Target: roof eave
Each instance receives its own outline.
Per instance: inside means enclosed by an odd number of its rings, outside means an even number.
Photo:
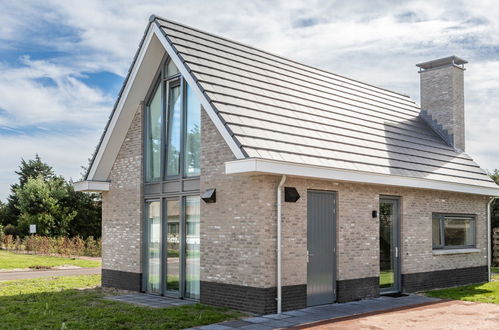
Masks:
[[[255,173],[284,175],[309,178],[352,182],[394,186],[445,191],[473,194],[480,195],[499,197],[499,186],[496,188],[484,186],[472,185],[449,182],[420,178],[406,177],[386,174],[382,174],[340,169],[310,165],[278,161],[254,158],[231,161],[225,163],[225,174],[257,174]]]

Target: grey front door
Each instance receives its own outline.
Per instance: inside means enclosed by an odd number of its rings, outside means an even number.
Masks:
[[[332,303],[335,301],[335,258],[336,236],[335,232],[336,212],[336,193],[328,191],[313,191],[311,190],[307,192],[307,261],[307,305],[309,306]]]
[[[399,200],[397,197],[380,197],[380,210],[379,214],[380,228],[380,293],[391,293],[400,291],[400,241]]]

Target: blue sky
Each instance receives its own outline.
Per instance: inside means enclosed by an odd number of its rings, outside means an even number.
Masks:
[[[59,173],[68,178],[79,179],[82,165],[86,165],[99,139],[150,15],[155,14],[258,47],[317,67],[406,94],[419,102],[419,78],[414,64],[449,55],[457,55],[469,61],[465,75],[467,135],[467,151],[486,169],[499,168],[499,14],[499,8],[494,1],[288,1],[187,0],[179,1],[28,1],[0,1],[0,200],[4,200],[9,192],[9,185],[16,180],[15,172],[21,158],[30,159],[37,153]]]

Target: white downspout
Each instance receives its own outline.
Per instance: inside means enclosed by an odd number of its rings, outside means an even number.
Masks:
[[[498,197],[490,197],[490,199],[487,206],[487,246],[488,272],[488,280],[490,283],[491,277],[491,226],[491,222],[492,212],[491,208],[492,204],[497,198]]]
[[[281,264],[281,259],[282,253],[281,248],[282,216],[282,194],[281,190],[286,180],[286,175],[283,175],[281,180],[277,188],[277,312],[279,315],[282,311],[282,286],[281,279],[282,275]]]

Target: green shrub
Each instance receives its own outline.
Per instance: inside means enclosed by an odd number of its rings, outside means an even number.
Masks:
[[[1,250],[2,246],[4,240],[5,234],[4,235],[3,225],[0,224],[0,248]]]
[[[70,257],[73,256],[87,256],[96,257],[101,256],[101,241],[90,236],[85,240],[79,237],[67,238],[69,237],[59,237],[55,238],[35,235],[27,236],[23,239],[18,236],[8,235],[4,235],[3,239],[0,243],[3,243],[3,247],[8,250],[24,251],[28,253],[41,254],[58,254]]]
[[[19,231],[17,227],[11,224],[9,224],[5,226],[3,230],[5,235],[19,236]]]

